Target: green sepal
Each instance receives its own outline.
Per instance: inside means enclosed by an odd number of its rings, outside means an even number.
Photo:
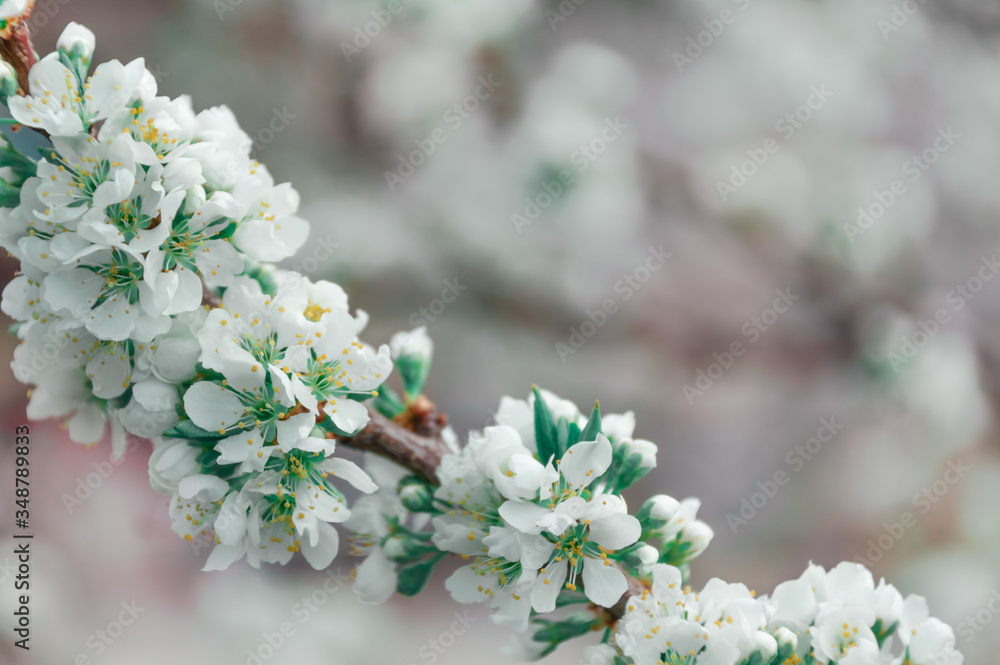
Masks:
[[[441,559],[445,553],[440,553],[428,560],[413,564],[400,568],[398,572],[397,583],[397,591],[400,595],[407,596],[414,596],[421,592],[426,585],[435,566]]]
[[[168,438],[187,439],[185,440],[199,441],[218,440],[224,438],[227,434],[221,434],[217,431],[211,432],[201,428],[188,419],[179,422],[165,432],[163,436]]]
[[[775,655],[768,661],[768,665],[782,665],[792,654],[794,650],[792,643],[786,643],[779,646],[778,650]]]
[[[566,445],[567,449],[571,447],[580,441],[581,441],[581,429],[577,423],[569,423],[567,437],[567,443]]]
[[[411,512],[437,513],[441,512],[434,505],[434,488],[424,479],[411,475],[401,479],[397,487],[397,493],[405,508]]]
[[[622,445],[618,447],[625,450],[626,455],[620,467],[617,472],[614,483],[614,490],[618,492],[622,491],[632,486],[651,471],[651,468],[643,466],[643,458],[641,454],[637,453],[627,453],[627,446]]]
[[[0,207],[9,208],[13,208],[18,206],[20,202],[20,188],[12,185],[8,183],[4,180],[0,179]]]
[[[746,658],[741,661],[739,665],[763,665],[763,656],[761,651],[755,651]]]
[[[550,645],[544,653],[551,653],[559,644],[573,638],[581,636],[601,627],[603,619],[594,617],[592,613],[577,613],[558,621],[548,620],[539,620],[535,623],[543,625],[533,635],[533,641]]]
[[[36,175],[37,171],[37,167],[36,162],[32,160],[8,143],[7,145],[0,149],[0,167],[6,167],[11,169],[18,177],[21,182]]]
[[[593,441],[597,439],[597,435],[601,432],[602,425],[599,402],[597,402],[594,407],[586,425],[580,435],[579,441]]]
[[[872,631],[875,635],[880,648],[882,647],[883,643],[895,633],[899,626],[899,621],[894,622],[887,628],[883,629],[883,624],[882,619],[877,619],[872,627]]]
[[[429,358],[414,356],[400,355],[394,363],[402,381],[407,402],[411,401],[422,394],[430,369],[431,364]]]
[[[406,410],[404,403],[397,393],[390,387],[384,383],[377,388],[378,396],[374,398],[372,405],[378,412],[389,419],[393,418]]]

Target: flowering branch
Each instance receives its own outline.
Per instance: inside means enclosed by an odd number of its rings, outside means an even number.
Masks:
[[[424,390],[434,350],[425,328],[395,334],[388,345],[371,346],[361,341],[368,315],[352,311],[341,287],[273,267],[305,244],[309,226],[297,216],[298,195],[250,156],[251,142],[224,106],[195,113],[188,99],[158,96],[155,79],[140,60],[89,67],[96,39],[84,26],[69,24],[55,51],[36,62],[24,21],[30,1],[4,0],[0,75],[0,96],[17,122],[51,136],[53,144],[35,160],[0,142],[0,244],[21,262],[21,273],[5,288],[0,306],[13,320],[19,341],[12,365],[18,380],[32,385],[29,418],[65,418],[71,440],[96,444],[110,427],[114,455],[124,453],[126,432],[152,440],[149,474],[153,489],[168,496],[172,529],[186,540],[205,537],[215,543],[204,569],[221,570],[239,561],[284,565],[300,554],[316,569],[328,568],[339,552],[339,528],[349,531],[350,553],[362,558],[353,588],[366,603],[420,592],[447,553],[463,561],[444,583],[457,603],[489,603],[493,621],[516,631],[518,656],[537,659],[570,639],[599,632],[599,642],[586,647],[587,662],[620,665],[961,665],[952,630],[928,614],[923,598],[906,598],[859,565],[844,563],[829,572],[815,566],[765,597],[714,578],[698,593],[686,586],[690,565],[712,541],[712,528],[696,518],[700,501],[656,494],[631,511],[623,494],[656,465],[658,446],[634,436],[635,414],[588,411],[536,387],[525,399],[503,398],[492,425],[470,433],[464,447]],[[363,468],[335,454],[338,443],[366,452]],[[364,495],[349,502],[343,482]]]

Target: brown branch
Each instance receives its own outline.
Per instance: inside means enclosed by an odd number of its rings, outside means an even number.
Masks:
[[[19,93],[23,96],[27,94],[29,89],[29,71],[37,60],[32,44],[28,22],[33,6],[33,0],[21,16],[9,20],[7,25],[0,33],[0,57],[12,66],[17,75],[19,86]]]
[[[419,395],[407,406],[406,410],[394,418],[394,422],[408,430],[420,435],[431,438],[440,438],[441,431],[447,426],[447,416],[440,412],[432,401],[424,395]]]
[[[372,407],[368,407],[370,422],[359,434],[339,440],[342,444],[355,449],[375,453],[401,465],[434,485],[438,484],[436,470],[443,456],[451,451],[448,445],[438,436],[425,436],[412,431],[378,413]]]

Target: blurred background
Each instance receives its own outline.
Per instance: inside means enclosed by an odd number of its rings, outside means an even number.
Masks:
[[[99,36],[96,60],[145,58],[165,95],[191,94],[196,110],[224,103],[233,109],[277,181],[294,182],[313,230],[309,243],[285,267],[341,283],[371,318],[367,341],[382,344],[396,331],[426,323],[438,349],[428,391],[461,435],[486,425],[504,393],[524,397],[534,382],[586,407],[598,398],[605,412],[635,411],[638,435],[660,444],[659,467],[628,496],[634,506],[653,493],[700,497],[716,539],[692,569],[696,587],[716,575],[766,593],[813,562],[861,561],[908,593],[927,595],[933,612],[954,627],[967,664],[993,663],[1000,644],[994,613],[1000,597],[1000,462],[996,416],[1000,401],[1000,266],[997,262],[1000,214],[1000,3],[993,0],[682,0],[118,0],[37,0],[33,21],[37,50],[48,53],[67,21],[82,21]],[[0,552],[0,662],[61,663],[506,663],[507,630],[490,625],[483,607],[456,606],[443,590],[443,566],[425,595],[370,608],[357,602],[347,584],[353,561],[340,557],[326,576],[301,565],[201,573],[205,556],[170,532],[165,500],[147,487],[148,444],[135,442],[123,464],[111,465],[109,443],[87,451],[69,442],[57,423],[32,424],[33,640],[29,657],[12,647],[13,554]],[[24,422],[25,392],[3,363],[3,440]],[[12,445],[0,457],[5,506],[12,495]],[[577,663],[580,641],[557,652],[551,663]],[[13,510],[4,510],[0,528],[8,543]],[[11,358],[15,341],[6,337],[2,355]]]

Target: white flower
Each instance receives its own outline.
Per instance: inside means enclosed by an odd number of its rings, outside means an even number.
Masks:
[[[57,48],[61,51],[81,57],[83,63],[88,63],[94,52],[96,43],[96,39],[94,33],[86,27],[74,22],[70,22],[64,29],[57,41]]]
[[[680,502],[670,496],[661,494],[662,495],[655,495],[646,501],[650,506],[650,516],[654,519],[669,522],[674,516],[680,508]]]
[[[627,589],[627,579],[608,554],[637,542],[641,529],[637,519],[627,513],[623,499],[614,495],[595,493],[587,500],[579,494],[605,472],[611,462],[611,444],[602,434],[594,441],[577,443],[560,459],[558,472],[533,458],[513,427],[497,426],[473,436],[462,456],[446,456],[438,472],[442,482],[439,499],[452,501],[458,510],[435,520],[434,543],[443,549],[475,557],[475,562],[457,572],[447,586],[459,603],[489,600],[496,611],[493,619],[524,630],[529,608],[539,612],[551,612],[562,589],[576,590],[577,579],[583,580],[584,591],[590,600],[610,608]]]
[[[495,418],[497,424],[513,427],[517,432],[524,444],[530,451],[535,452],[537,447],[534,424],[534,405],[535,397],[533,393],[525,400],[520,400],[506,396],[502,398],[500,406]],[[583,426],[586,420],[580,413],[578,408],[571,402],[562,399],[550,392],[545,390],[538,391],[553,414],[554,419],[565,418],[570,422]]]
[[[655,519],[666,519],[667,523],[661,527],[654,530],[654,536],[661,540],[664,547],[673,552],[669,560],[673,564],[679,565],[699,556],[709,545],[714,536],[713,530],[705,523],[695,518],[700,507],[700,499],[688,498],[680,502],[664,495],[659,495],[651,499],[651,516]]]
[[[28,9],[29,3],[33,0],[3,0],[0,4],[0,19],[7,20],[20,16]]]
[[[411,331],[395,333],[390,341],[391,356],[395,360],[404,356],[428,362],[433,355],[433,343],[427,332],[426,326],[421,326]]]
[[[159,493],[170,496],[178,492],[179,483],[187,477],[195,475],[200,468],[198,457],[201,451],[184,440],[176,439],[154,439],[154,449],[149,459],[148,466],[150,481],[152,488]]]
[[[308,224],[296,215],[299,205],[299,194],[288,184],[274,185],[270,175],[258,168],[257,173],[240,180],[232,190],[235,206],[236,231],[233,237],[234,244],[244,253],[255,260],[272,262],[281,260],[293,255],[305,242],[308,234]]]
[[[812,639],[814,652],[817,658],[823,662],[833,661],[838,662],[851,650],[857,648],[878,650],[877,639],[871,629],[874,613],[870,608],[860,607],[832,611],[809,630]]]
[[[148,91],[152,77],[146,72],[143,59],[138,59],[124,66],[116,60],[99,65],[93,74],[84,82],[79,81],[74,73],[59,61],[58,53],[52,53],[39,60],[29,71],[29,95],[9,98],[9,108],[12,116],[19,122],[27,126],[42,129],[54,137],[63,136],[85,135],[92,123],[103,120],[120,111]]]

